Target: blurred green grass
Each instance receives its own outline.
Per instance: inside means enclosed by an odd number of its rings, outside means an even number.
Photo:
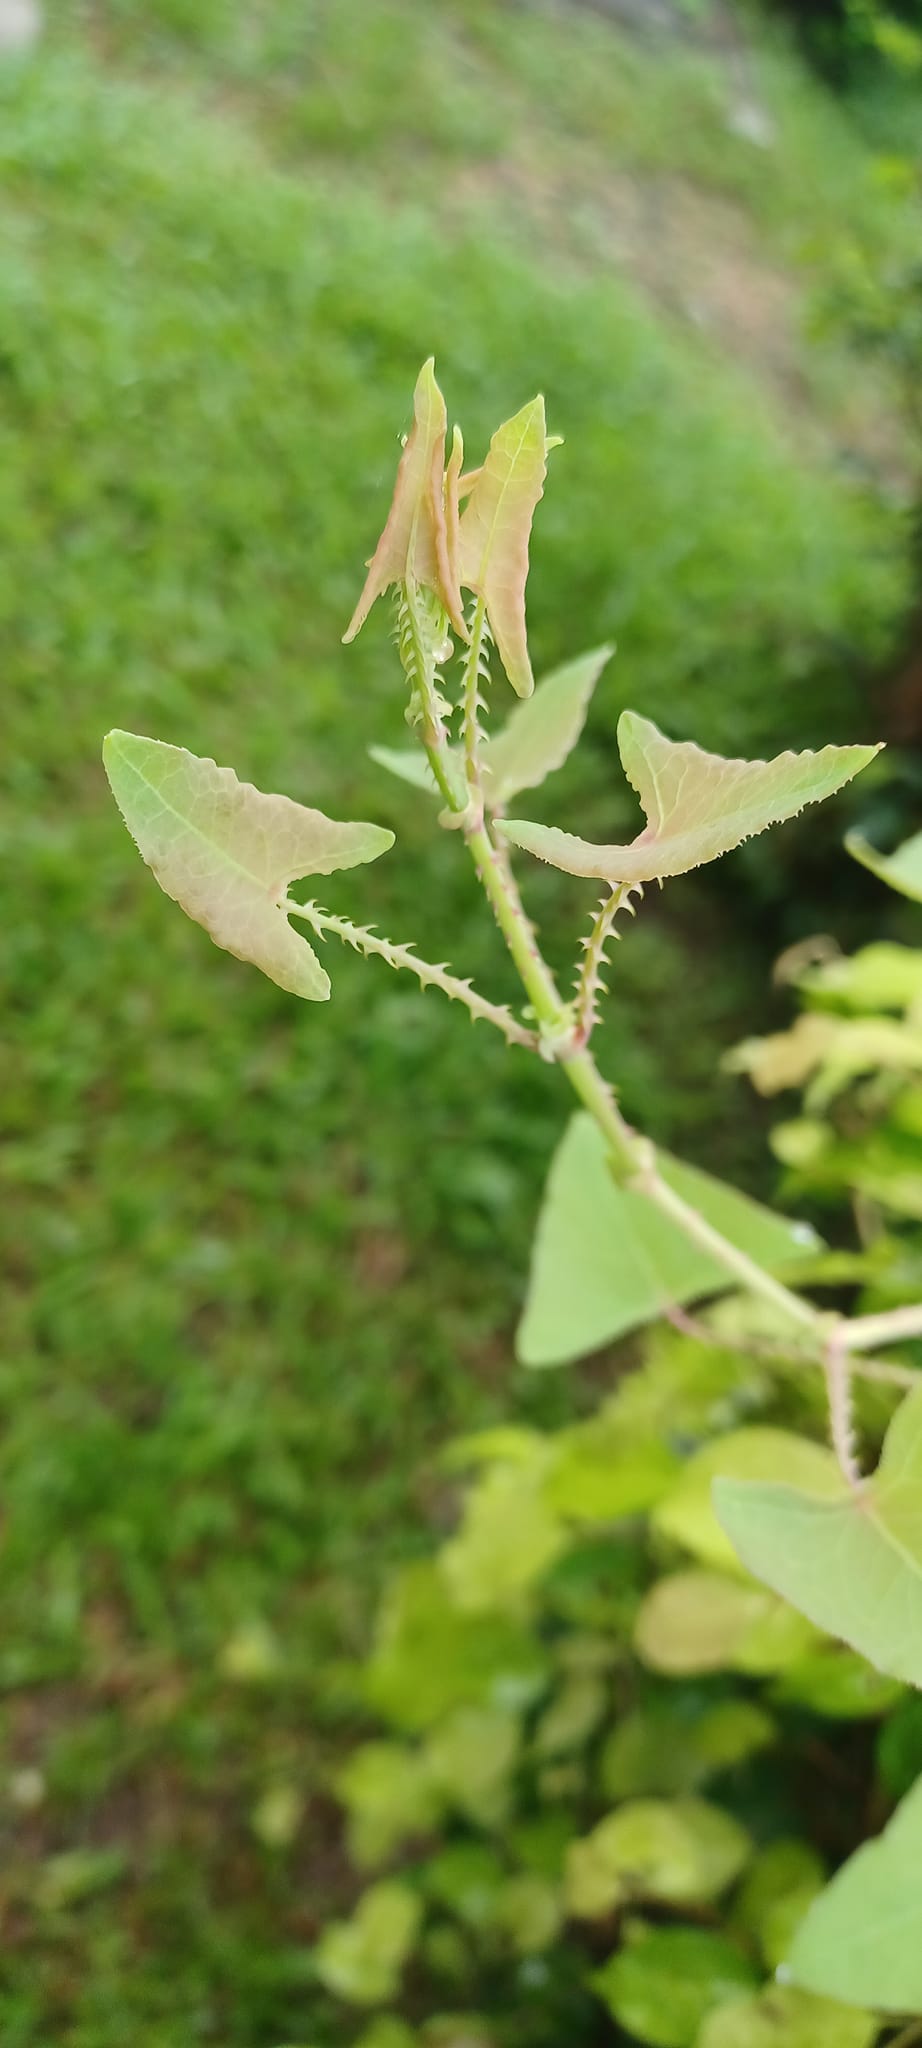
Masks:
[[[2,1000],[8,1046],[0,1078],[0,1254],[7,1277],[0,1379],[5,1536],[0,1561],[10,1934],[0,1985],[3,2047],[171,2048],[200,2040],[267,2048],[312,2028],[311,1899],[337,1886],[335,1831],[321,1800],[284,1857],[253,1838],[252,1810],[280,1780],[310,1794],[350,1693],[337,1661],[361,1640],[370,1587],[440,1499],[427,1454],[450,1430],[511,1407],[551,1419],[581,1392],[514,1374],[507,1352],[539,1184],[564,1109],[552,1077],[373,965],[331,956],[331,1008],[304,1010],[221,954],[156,893],[108,800],[99,763],[101,733],[115,723],[186,744],[337,815],[375,816],[399,832],[388,861],[331,883],[330,900],[512,992],[454,841],[364,758],[365,739],[399,740],[402,702],[382,616],[349,652],[338,641],[384,509],[415,368],[431,348],[471,449],[539,384],[565,440],[539,517],[530,609],[538,666],[612,635],[621,651],[600,692],[586,758],[546,800],[608,830],[618,817],[612,734],[625,701],[718,747],[753,750],[868,731],[867,677],[895,631],[908,576],[899,496],[865,451],[892,430],[869,375],[843,353],[815,366],[804,343],[789,404],[767,360],[729,360],[716,337],[624,275],[599,201],[614,175],[679,179],[737,209],[759,263],[788,264],[798,305],[836,224],[857,211],[899,242],[907,225],[880,193],[862,139],[777,45],[748,51],[783,138],[770,163],[727,127],[727,75],[708,46],[645,49],[598,20],[479,5],[231,6],[163,0],[64,10],[36,58],[0,69],[3,256],[0,350],[0,605],[5,623]],[[630,1113],[709,1157],[715,1100],[728,1119],[723,1162],[745,1167],[754,1142],[710,1080],[717,1049],[758,1014],[767,962],[746,868],[719,891],[681,888],[620,948],[608,1040]],[[580,887],[544,873],[531,886],[554,956],[565,962]]]

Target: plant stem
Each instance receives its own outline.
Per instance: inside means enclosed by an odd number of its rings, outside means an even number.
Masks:
[[[922,1336],[922,1304],[914,1304],[889,1311],[853,1319],[844,1326],[840,1341],[847,1351],[871,1349],[880,1344],[886,1345],[904,1338]]]
[[[606,962],[605,947],[610,937],[621,937],[614,929],[616,915],[623,907],[634,914],[634,907],[630,902],[631,891],[628,885],[612,886],[609,896],[602,900],[588,938],[583,941],[584,955],[577,978],[574,1005],[575,1026],[580,1042],[587,1045],[597,1019],[596,1000],[602,986],[601,971]]]
[[[286,909],[308,922],[319,937],[331,932],[360,953],[380,957],[395,969],[404,968],[415,974],[422,985],[437,987],[450,999],[459,1001],[467,1008],[473,1019],[487,1021],[499,1029],[508,1041],[534,1051],[539,1048],[536,1034],[518,1021],[506,1006],[493,1004],[473,989],[470,983],[453,975],[442,965],[435,965],[418,958],[411,947],[389,941],[343,917],[325,911],[317,905],[287,902]]]
[[[511,870],[499,854],[483,821],[469,824],[465,837],[483,887],[538,1021],[550,1038],[569,1031],[572,1021],[569,1007],[563,1002],[550,971],[537,945],[533,928],[525,913]]]
[[[464,658],[463,685],[463,740],[466,776],[470,798],[478,799],[481,795],[480,764],[480,731],[478,715],[480,706],[479,686],[481,679],[481,665],[485,657],[487,624],[484,598],[479,597],[476,601],[470,623],[470,642]]]

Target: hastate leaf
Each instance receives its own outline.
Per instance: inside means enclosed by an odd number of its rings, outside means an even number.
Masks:
[[[518,1359],[528,1367],[547,1367],[578,1358],[677,1305],[728,1289],[732,1284],[725,1271],[697,1247],[641,1193],[617,1187],[610,1172],[603,1138],[586,1112],[575,1113],[553,1160],[536,1235],[526,1305],[517,1340]],[[702,1171],[659,1152],[658,1165],[668,1183],[739,1247],[766,1269],[780,1269],[816,1252],[818,1241],[811,1227],[781,1218]]]
[[[918,1879],[922,1866],[922,1778],[903,1801],[881,1836],[859,1848],[810,1906],[795,1935],[786,1963],[793,1981],[806,1989],[854,2004],[893,2012],[922,2011],[922,1888]]]
[[[604,666],[614,651],[611,646],[601,646],[561,666],[540,681],[532,697],[515,707],[502,730],[485,744],[483,755],[485,796],[490,807],[500,806],[525,789],[540,787],[548,774],[562,765],[580,737],[593,691]]]
[[[882,1672],[922,1687],[922,1386],[906,1397],[890,1426],[877,1474],[836,1501],[821,1498],[818,1486],[805,1491],[781,1484],[750,1484],[725,1478],[715,1480],[713,1494],[717,1515],[745,1566],[821,1628],[849,1644]]]
[[[848,834],[845,841],[846,850],[861,864],[892,889],[917,902],[922,902],[922,830],[905,842],[889,856],[880,853],[859,833]]]
[[[691,742],[672,743],[649,719],[624,711],[618,724],[618,744],[625,772],[640,799],[648,824],[630,845],[598,845],[557,829],[523,821],[507,821],[499,828],[509,840],[566,872],[622,883],[644,882],[685,873],[719,857],[770,826],[793,816],[808,804],[822,800],[853,778],[879,751],[878,746],[828,746],[816,753],[785,753],[768,762],[727,759],[707,752]]]
[[[495,432],[482,469],[476,474],[459,527],[459,570],[461,583],[482,598],[504,670],[517,695],[528,697],[535,686],[527,647],[525,605],[529,541],[534,511],[543,493],[546,468],[547,441],[544,402],[539,395]]]
[[[233,770],[174,746],[117,730],[109,734],[102,749],[108,779],[124,821],[163,890],[225,950],[259,967],[270,979],[289,992],[313,1001],[328,999],[330,982],[310,944],[290,927],[285,906],[287,887],[297,878],[328,873],[371,861],[393,844],[393,833],[370,823],[339,823],[282,795],[264,793],[238,779]]]

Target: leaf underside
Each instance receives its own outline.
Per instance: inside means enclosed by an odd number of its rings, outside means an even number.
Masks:
[[[907,1396],[890,1425],[878,1470],[873,1478],[835,1504],[786,1485],[756,1485],[718,1478],[714,1485],[714,1503],[719,1519],[746,1567],[809,1617],[816,1625],[849,1644],[882,1672],[922,1687],[922,1386]]]
[[[289,925],[284,903],[289,883],[300,877],[326,874],[373,860],[393,844],[393,833],[374,824],[337,822],[282,795],[265,794],[238,779],[234,771],[172,745],[115,730],[104,742],[104,763],[112,791],[128,829],[163,890],[226,951],[259,967],[276,985],[311,1001],[329,997],[330,982],[310,944]]]
[[[498,828],[509,840],[564,871],[615,882],[643,882],[681,874],[719,857],[770,826],[792,817],[806,805],[829,796],[868,764],[879,750],[877,746],[826,747],[816,753],[784,753],[770,762],[731,760],[706,752],[693,742],[670,742],[651,721],[632,712],[623,712],[618,725],[618,745],[626,775],[639,796],[648,824],[628,846],[598,845],[557,829],[521,820],[504,821]]]
[[[517,1339],[517,1355],[526,1367],[549,1367],[578,1358],[671,1308],[732,1286],[726,1272],[695,1246],[640,1193],[619,1188],[610,1174],[604,1141],[586,1112],[573,1115],[552,1164],[536,1235],[526,1304]],[[666,1181],[739,1247],[766,1269],[780,1269],[816,1252],[818,1241],[810,1227],[778,1217],[706,1173],[660,1153],[657,1161]]]
[[[922,902],[922,831],[905,841],[889,856],[880,853],[859,833],[848,834],[845,841],[846,850],[861,864],[892,889],[917,902]]]

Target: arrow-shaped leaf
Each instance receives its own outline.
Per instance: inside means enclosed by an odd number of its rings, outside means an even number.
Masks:
[[[829,1633],[847,1642],[881,1671],[922,1687],[922,1386],[907,1397],[891,1423],[877,1473],[837,1502],[783,1484],[752,1484],[719,1477],[714,1483],[713,1496],[718,1518],[746,1567]]]
[[[852,2003],[894,2012],[920,2012],[922,2000],[922,1778],[902,1802],[881,1837],[859,1848],[811,1905],[797,1931],[786,1964],[791,1978],[807,1989]]]
[[[425,585],[436,592],[459,637],[467,638],[456,574],[450,550],[444,498],[443,471],[447,423],[445,402],[434,373],[434,358],[429,358],[421,369],[414,394],[414,420],[399,463],[392,502],[383,532],[368,566],[368,576],[343,641],[348,643],[358,634],[375,600],[393,585],[407,582]]]
[[[845,841],[846,850],[860,863],[891,888],[917,902],[922,902],[922,830],[901,844],[890,857],[880,853],[859,833],[848,834]]]
[[[528,1367],[547,1367],[580,1357],[672,1307],[731,1287],[730,1277],[642,1194],[616,1186],[609,1170],[605,1142],[587,1113],[574,1114],[552,1163],[534,1245],[527,1300],[517,1339],[518,1357]],[[667,1182],[737,1246],[766,1268],[783,1268],[816,1251],[818,1241],[809,1226],[780,1218],[706,1173],[659,1152],[658,1166]]]
[[[265,794],[238,779],[233,770],[180,748],[121,731],[112,731],[104,742],[104,761],[110,785],[127,827],[163,890],[208,931],[216,945],[257,966],[283,989],[310,1000],[326,1000],[330,982],[310,944],[290,927],[284,905],[288,885],[298,877],[328,873],[372,860],[392,846],[394,834],[370,823],[338,823],[281,795]]]
[[[684,873],[716,858],[761,831],[798,813],[805,805],[825,798],[851,779],[879,750],[878,746],[829,746],[816,753],[785,753],[768,762],[724,759],[688,742],[675,743],[667,739],[652,722],[630,711],[619,718],[618,742],[625,773],[640,798],[648,824],[630,845],[598,845],[560,830],[525,821],[506,821],[497,828],[511,841],[564,871],[619,882],[642,882]]]
[[[581,734],[594,687],[613,650],[611,646],[601,646],[557,668],[539,683],[532,697],[514,707],[503,728],[483,748],[485,796],[490,808],[502,805],[524,789],[540,787],[548,774],[562,766]]]
[[[507,676],[518,696],[527,698],[535,687],[526,640],[525,600],[530,532],[534,511],[541,497],[546,473],[547,442],[544,401],[539,395],[495,432],[482,469],[476,474],[459,527],[459,567],[461,583],[484,599],[489,622]]]

